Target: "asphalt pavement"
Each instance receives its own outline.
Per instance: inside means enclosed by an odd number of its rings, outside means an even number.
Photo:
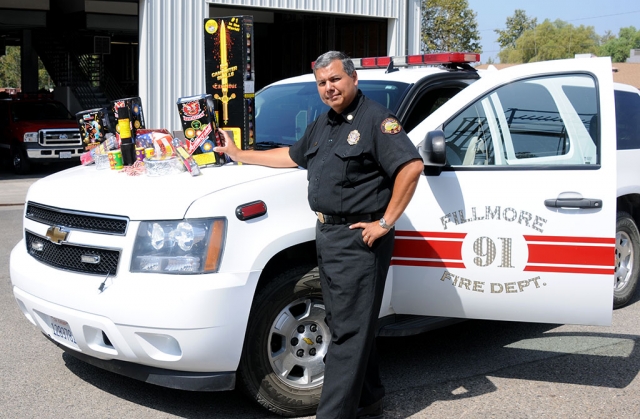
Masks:
[[[65,164],[55,164],[34,166],[31,173],[24,175],[15,175],[8,167],[0,166],[0,207],[7,207],[20,206],[24,205],[27,192],[29,187],[37,180],[48,175],[70,167],[78,163],[71,164],[67,163]]]

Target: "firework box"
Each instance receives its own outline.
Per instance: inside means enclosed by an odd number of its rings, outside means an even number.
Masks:
[[[204,19],[206,92],[214,98],[218,125],[225,130],[240,129],[240,149],[252,149],[254,145],[255,121],[254,115],[255,87],[255,76],[253,54],[254,43],[253,34],[253,16],[235,16],[231,17],[211,18]]]
[[[111,111],[115,121],[116,132],[119,138],[119,129],[117,125],[118,119],[118,108],[125,107],[129,108],[131,130],[132,138],[136,138],[137,130],[145,128],[145,123],[141,100],[141,97],[130,97],[111,101]]]
[[[108,108],[96,108],[93,109],[81,111],[76,114],[76,120],[78,123],[81,136],[85,151],[89,151],[98,146],[103,142],[107,133],[110,132],[110,126],[108,112]]]
[[[182,125],[182,129],[186,142],[188,154],[192,155],[199,166],[221,165],[225,163],[226,159],[224,153],[214,153],[213,148],[221,144],[220,138],[214,115],[213,104],[213,99],[211,95],[207,94],[187,97],[182,97],[177,100],[177,106]]]

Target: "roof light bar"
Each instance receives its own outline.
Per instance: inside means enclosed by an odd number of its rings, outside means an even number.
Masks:
[[[413,65],[432,65],[455,64],[466,64],[480,61],[480,54],[476,53],[454,52],[445,52],[441,53],[425,54],[420,55],[372,57],[360,58],[354,58],[352,60],[356,68],[364,69],[371,68],[387,68],[392,59],[395,67],[403,67]],[[315,63],[315,61],[311,63],[312,70]]]

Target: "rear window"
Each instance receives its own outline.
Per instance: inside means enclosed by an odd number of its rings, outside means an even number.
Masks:
[[[636,149],[640,149],[640,95],[636,93],[616,90],[614,91],[616,114],[617,140],[617,150]]]

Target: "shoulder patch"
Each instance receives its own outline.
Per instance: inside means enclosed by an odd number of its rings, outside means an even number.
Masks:
[[[396,134],[400,132],[402,128],[400,124],[397,119],[393,118],[386,118],[382,123],[380,128],[383,133],[388,134]]]

